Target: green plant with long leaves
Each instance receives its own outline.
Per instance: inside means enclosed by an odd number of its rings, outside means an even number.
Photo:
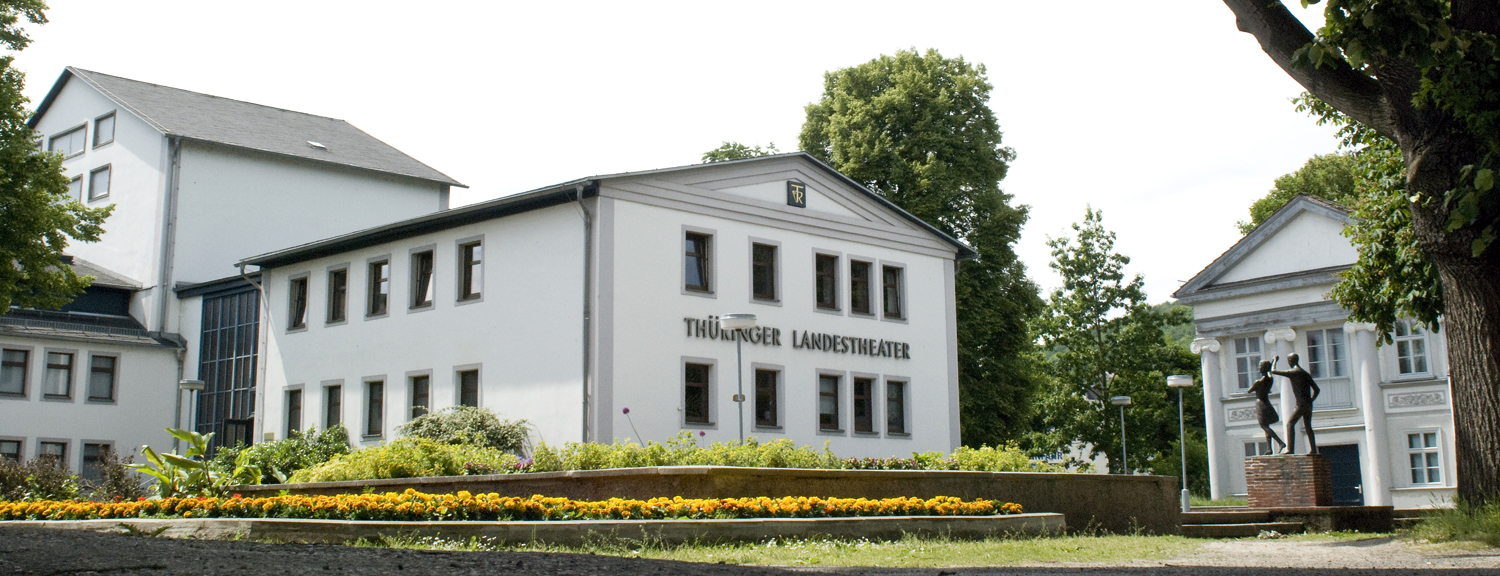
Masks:
[[[209,444],[214,434],[210,433],[206,435],[183,429],[167,428],[167,432],[187,445],[185,453],[180,455],[175,452],[158,453],[149,446],[143,446],[142,453],[149,462],[141,464],[126,464],[130,468],[158,479],[156,487],[159,497],[201,496],[218,497],[227,495],[232,488],[244,485],[260,484],[262,473],[260,467],[252,464],[250,454],[243,451],[237,458],[233,469],[227,472],[216,469],[208,458]]]

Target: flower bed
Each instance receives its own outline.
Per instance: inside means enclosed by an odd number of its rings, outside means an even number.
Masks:
[[[656,498],[645,500],[612,499],[601,501],[583,501],[534,495],[528,498],[461,492],[454,494],[426,494],[408,490],[398,493],[321,496],[281,496],[258,498],[173,498],[119,502],[62,501],[0,502],[0,520],[73,520],[127,518],[278,518],[393,521],[679,519],[791,518],[882,516],[975,516],[1021,513],[1020,505],[980,499],[965,502],[957,497],[868,499],[803,497],[710,499]]]

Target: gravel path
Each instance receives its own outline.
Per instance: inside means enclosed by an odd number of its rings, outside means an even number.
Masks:
[[[1231,576],[1313,575],[1482,574],[1500,574],[1500,550],[1464,552],[1415,546],[1388,538],[1334,542],[1329,541],[1245,540],[1206,543],[1198,552],[1163,562],[1138,562],[1125,565],[1052,565],[1027,567],[936,569],[814,568],[756,567],[675,562],[588,555],[509,552],[442,552],[289,544],[279,545],[232,541],[175,540],[72,530],[26,529],[0,526],[0,576],[23,575],[125,574],[160,575],[216,574],[256,576],[322,575],[497,574],[595,575],[608,576],[671,574],[751,576],[817,574],[856,575],[1042,575],[1137,576],[1149,574]]]

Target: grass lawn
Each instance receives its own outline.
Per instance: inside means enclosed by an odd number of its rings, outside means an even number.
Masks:
[[[1247,506],[1249,501],[1245,498],[1229,497],[1214,500],[1204,496],[1194,495],[1190,495],[1190,505],[1193,507],[1216,506]]]

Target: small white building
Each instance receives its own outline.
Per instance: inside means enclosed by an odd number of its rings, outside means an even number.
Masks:
[[[244,260],[259,269],[268,312],[259,327],[263,361],[255,409],[258,438],[283,437],[291,430],[344,422],[365,445],[394,439],[396,427],[419,413],[461,404],[482,406],[534,424],[533,442],[664,440],[685,430],[711,441],[734,440],[744,435],[830,447],[841,456],[887,456],[959,446],[954,268],[973,251],[804,153],[589,178],[316,241]],[[730,312],[755,314],[759,325],[743,333],[743,402],[738,403],[736,343],[714,319]]]
[[[1191,346],[1202,358],[1212,498],[1246,494],[1244,458],[1269,452],[1247,388],[1258,378],[1257,363],[1280,356],[1279,370],[1287,370],[1286,357],[1295,352],[1322,390],[1314,405],[1313,425],[1320,451],[1330,462],[1336,504],[1393,505],[1401,509],[1442,505],[1454,495],[1454,440],[1445,341],[1441,332],[1428,332],[1418,322],[1401,322],[1391,344],[1376,346],[1382,337],[1371,324],[1348,322],[1348,312],[1327,297],[1338,276],[1358,259],[1356,250],[1341,233],[1351,217],[1344,207],[1314,198],[1299,195],[1174,293],[1179,302],[1193,307],[1198,337]],[[1292,413],[1293,398],[1279,394],[1286,380],[1277,376],[1272,398],[1283,421],[1272,426],[1285,439],[1285,420]],[[1298,424],[1298,453],[1306,453],[1308,444]]]

